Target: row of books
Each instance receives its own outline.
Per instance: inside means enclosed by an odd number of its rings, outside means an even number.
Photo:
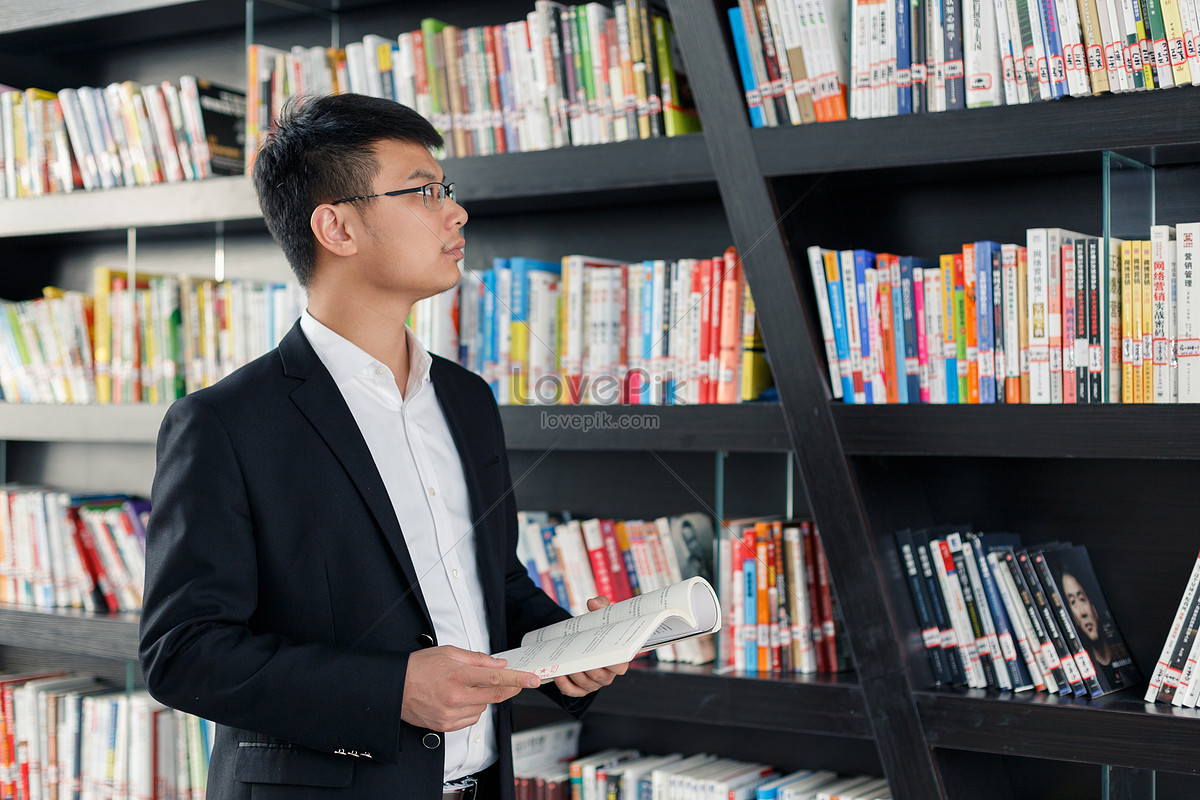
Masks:
[[[1026,548],[1015,534],[970,532],[970,526],[898,531],[895,536],[935,685],[963,685],[1020,692],[1034,689],[1052,694],[1094,698],[1141,683],[1142,677],[1106,602],[1085,547],[1056,542]]]
[[[0,796],[8,798],[111,798],[115,800],[202,800],[204,796],[214,732],[211,723],[161,705],[142,689],[130,692],[115,689],[95,676],[50,671],[0,675],[0,694],[3,704],[0,716]]]
[[[838,621],[839,613],[820,536],[813,521],[756,518],[725,521],[716,556],[720,567],[718,590],[723,617],[720,657],[720,668],[740,674],[762,674],[836,672],[849,667],[849,656]]]
[[[680,800],[715,798],[734,800],[890,800],[891,794],[886,779],[864,775],[842,776],[831,770],[803,769],[785,772],[769,764],[704,753],[647,754],[630,747],[611,747],[580,757],[578,750],[581,723],[565,721],[513,733],[514,780],[518,800]]]
[[[373,34],[340,48],[295,46],[287,50],[256,43],[248,48],[248,142],[252,154],[286,99],[294,95],[351,92],[395,100],[420,112],[444,134],[446,156],[459,157],[679,135],[700,129],[672,25],[666,17],[650,12],[644,0],[569,5],[539,0],[524,20],[465,28],[430,17],[422,20],[419,28],[391,38]]]
[[[56,92],[35,88],[0,87],[0,142],[4,148],[0,164],[0,197],[16,198],[65,192],[203,179],[212,175],[242,174],[244,167],[245,94],[192,76],[182,76],[177,85],[169,81],[142,85],[133,81],[114,82],[104,87],[66,88]]]
[[[602,518],[573,519],[569,513],[554,514],[544,511],[522,511],[518,513],[519,531],[518,556],[534,581],[555,601],[576,616],[587,613],[587,599],[602,595],[614,604],[698,576],[711,582],[713,574],[714,528],[711,518],[700,512],[659,517],[653,520],[625,520]],[[701,664],[712,662],[716,654],[712,636],[690,639],[656,649],[657,660]]]
[[[719,257],[700,259],[654,260],[632,262],[578,255],[565,256],[558,262],[515,257],[494,259],[492,270],[466,271],[458,289],[417,304],[411,325],[431,351],[456,359],[488,380],[500,404],[590,403],[671,404],[726,403],[758,399],[773,385],[753,304],[736,251],[732,247]]]
[[[0,304],[0,387],[7,402],[74,403],[168,403],[186,393],[207,386],[275,346],[300,314],[305,298],[297,285],[236,279],[220,281],[183,275],[131,274],[124,270],[98,266],[93,273],[94,295],[48,287],[40,299]]]
[[[808,252],[834,397],[853,403],[1151,403],[1200,402],[1200,299],[1193,282],[1200,222],[1174,226],[1154,225],[1147,240],[1102,239],[1056,228],[1028,229],[1026,246],[988,241],[963,244],[961,252],[942,254],[937,260],[861,250],[834,251],[811,246]]]
[[[1200,659],[1200,591],[1200,556],[1195,563],[1158,660],[1155,665],[1144,698],[1145,702],[1154,702],[1168,704],[1179,707],[1194,708],[1200,700],[1200,677],[1196,672],[1196,666]]]
[[[912,3],[871,0],[826,4],[816,0],[742,0],[729,14],[737,59],[754,127],[805,123],[850,117],[867,118],[1034,102],[1062,98],[1148,90],[1200,84],[1200,8],[1194,0],[927,0]]]
[[[851,117],[862,118],[951,109],[1020,104],[1060,98],[1140,91],[1200,83],[1200,54],[1197,50],[1200,17],[1195,0],[1004,0],[995,2],[942,0],[913,4],[858,0],[853,3],[851,42]]]
[[[141,610],[145,568],[145,526],[150,510],[149,501],[122,495],[88,495],[20,485],[0,485],[0,602],[43,608],[78,608],[93,612]]]

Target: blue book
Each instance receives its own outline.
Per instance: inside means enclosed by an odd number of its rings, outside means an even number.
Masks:
[[[545,548],[548,561],[551,580],[555,590],[555,599],[559,606],[565,609],[570,610],[570,599],[564,581],[562,569],[557,556],[557,549],[554,543],[555,526],[550,525],[542,528],[542,538]]]
[[[762,101],[754,75],[740,9],[736,6],[728,10],[732,35],[743,87],[746,95],[752,127],[759,128],[765,126],[765,118],[761,105]]]
[[[1047,68],[1052,98],[1066,97],[1068,91],[1062,42],[1059,27],[1058,15],[1053,4],[1042,2],[1038,4],[1040,12],[1045,46],[1047,57]]]
[[[1019,648],[1017,635],[987,558],[989,552],[1020,545],[1020,537],[1013,534],[978,534],[972,533],[967,536],[972,542],[972,548],[993,620],[1007,669],[1015,692],[1033,688],[1033,681],[1025,661],[1025,655]],[[1010,660],[1009,655],[1015,653],[1015,657]]]
[[[757,610],[757,560],[753,557],[748,557],[743,560],[744,606],[745,638],[744,642],[746,669],[747,673],[758,673]]]
[[[905,374],[908,392],[909,402],[917,403],[921,400],[919,349],[915,303],[914,269],[933,269],[935,265],[932,260],[911,256],[903,256],[899,258],[901,293],[901,315],[905,338],[904,350],[905,360]]]
[[[651,385],[656,380],[654,371],[658,366],[651,361],[655,343],[653,323],[655,269],[653,261],[648,260],[634,267],[643,270],[643,285],[641,303],[641,336],[642,348],[641,359],[643,375],[639,390],[639,404],[651,404]]]
[[[989,241],[975,242],[976,297],[977,337],[979,369],[978,373],[980,404],[996,404],[995,359],[995,309],[993,301],[992,272],[993,261],[999,257],[1001,245],[997,242]]]
[[[479,372],[488,383],[495,398],[499,400],[496,373],[498,363],[497,342],[495,325],[496,319],[496,270],[487,270],[480,274],[484,287],[480,310],[479,326],[480,330],[482,368]]]
[[[913,114],[913,86],[911,76],[911,68],[912,60],[910,28],[910,0],[895,0],[896,60],[897,115]]]
[[[866,295],[866,269],[873,267],[875,260],[875,254],[871,251],[859,249],[853,251],[860,337],[863,366],[863,380],[865,396],[865,405],[874,403],[872,382],[869,370],[871,353],[870,342],[870,328]],[[874,311],[874,303],[869,310]]]

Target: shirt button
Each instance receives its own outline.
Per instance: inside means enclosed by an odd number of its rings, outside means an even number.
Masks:
[[[481,740],[481,735],[477,733],[474,736],[474,742],[478,744]]]
[[[435,496],[436,492],[434,487],[430,486],[429,488],[428,486],[428,492],[430,496]]]
[[[386,375],[386,368],[382,367],[377,367],[375,371],[377,376],[382,376]]]
[[[455,570],[452,570],[452,576],[457,579],[459,576],[459,572],[457,569],[453,569]]]

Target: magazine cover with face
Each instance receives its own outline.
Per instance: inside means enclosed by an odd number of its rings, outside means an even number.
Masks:
[[[1091,658],[1104,694],[1140,684],[1142,677],[1108,607],[1092,567],[1086,547],[1079,546],[1045,549],[1044,557],[1073,621],[1081,641]]]

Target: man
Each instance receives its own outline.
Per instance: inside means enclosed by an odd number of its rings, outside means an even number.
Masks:
[[[539,680],[487,655],[517,644],[524,633],[569,616],[531,582],[515,555],[515,505],[498,412],[486,383],[459,366],[427,353],[404,325],[414,302],[457,285],[467,217],[431,152],[442,139],[418,113],[394,103],[353,94],[312,99],[290,109],[257,155],[254,177],[264,216],[308,296],[307,310],[278,348],[220,382],[174,403],[161,426],[147,542],[147,573],[140,653],[148,688],[162,702],[218,723],[207,788],[209,798],[378,798],[513,797],[508,700]],[[556,679],[545,687],[572,714],[581,714],[590,693],[626,670],[621,666]]]

